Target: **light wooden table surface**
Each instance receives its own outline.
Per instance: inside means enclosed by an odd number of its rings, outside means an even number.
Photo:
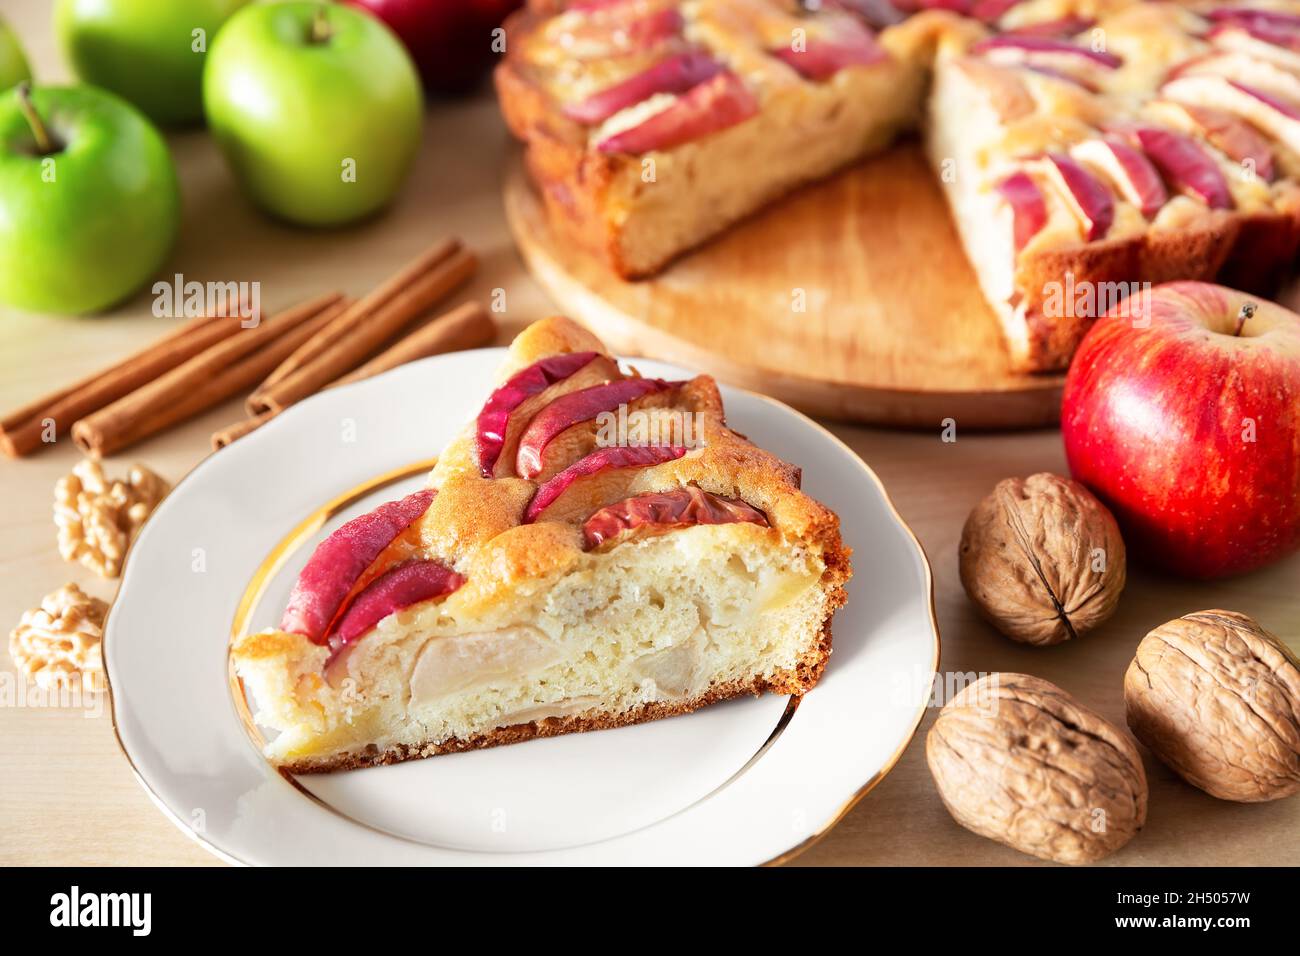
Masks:
[[[524,271],[506,231],[499,198],[500,178],[509,143],[488,95],[471,102],[431,107],[420,164],[392,212],[377,221],[344,232],[304,232],[269,223],[242,200],[202,132],[171,137],[185,192],[183,235],[166,269],[196,280],[261,280],[264,305],[274,307],[330,287],[360,293],[434,239],[451,233],[461,236],[482,255],[481,273],[470,293],[485,301],[494,287],[506,290],[503,340],[551,307]],[[1054,681],[1122,725],[1122,674],[1138,641],[1152,626],[1192,610],[1219,606],[1250,613],[1296,647],[1300,642],[1300,556],[1241,579],[1208,586],[1157,578],[1135,567],[1115,618],[1083,640],[1050,649],[1027,649],[1005,640],[979,621],[958,583],[956,553],[961,526],[970,508],[1002,477],[1065,468],[1056,431],[981,436],[961,431],[961,408],[953,408],[959,438],[944,444],[938,431],[904,433],[831,425],[878,473],[931,558],[943,645],[941,672],[1021,671]],[[117,746],[107,714],[0,704],[0,864],[209,864],[216,860],[172,826],[146,797]],[[798,858],[800,864],[1017,865],[1036,862],[960,829],[943,810],[925,765],[923,742],[933,711],[896,769],[821,841]],[[1300,798],[1252,807],[1219,802],[1180,782],[1148,756],[1151,791],[1149,822],[1143,833],[1110,861],[1117,864],[1300,864]],[[107,600],[116,586],[58,558],[51,515],[52,486],[79,458],[70,441],[18,463],[0,460],[0,623],[4,633],[41,595],[70,580]],[[151,317],[147,292],[107,316],[79,319],[25,315],[0,308],[0,407],[6,410],[79,376],[157,335],[167,323]],[[240,416],[233,402],[108,461],[110,473],[140,459],[174,482],[207,453],[210,432]],[[23,0],[5,6],[44,82],[66,77],[48,29],[48,4]],[[13,672],[5,651],[0,669]]]

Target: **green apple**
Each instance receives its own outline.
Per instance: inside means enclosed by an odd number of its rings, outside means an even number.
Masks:
[[[72,68],[83,81],[112,90],[130,101],[157,122],[170,125],[189,124],[202,120],[201,80],[205,55],[222,23],[250,0],[58,0],[55,12],[55,29]]]
[[[210,49],[204,75],[204,102],[208,123],[237,178],[256,203],[275,216],[304,225],[338,225],[369,215],[390,202],[410,169],[421,137],[423,100],[418,73],[400,41],[380,20],[352,8],[312,2],[286,2],[246,7],[230,19]]]
[[[0,18],[0,92],[7,91],[18,83],[31,78],[29,66],[18,38],[3,18]]]
[[[48,87],[29,90],[26,83],[0,94],[0,302],[34,311],[81,313],[103,310],[129,296],[154,274],[170,250],[177,232],[180,202],[177,177],[168,149],[155,127],[130,104],[108,92],[91,87]]]

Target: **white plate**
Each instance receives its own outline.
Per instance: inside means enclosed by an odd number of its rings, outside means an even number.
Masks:
[[[488,349],[436,357],[312,398],[202,463],[166,498],[134,544],[103,642],[117,734],[141,782],[172,820],[223,859],[254,864],[756,864],[784,857],[825,831],[896,763],[921,719],[939,656],[930,571],[920,546],[896,513],[878,479],[847,447],[806,417],[763,396],[724,387],[729,424],[803,470],[805,489],[839,513],[855,565],[847,606],[834,617],[834,654],[820,684],[800,703],[770,695],[724,703],[685,717],[353,772],[286,779],[263,760],[241,715],[244,703],[227,678],[227,647],[233,626],[266,626],[277,618],[291,583],[317,541],[343,521],[420,485],[424,470],[412,468],[445,445],[478,409],[504,350]],[[636,362],[645,374],[681,379],[685,373],[661,363]]]

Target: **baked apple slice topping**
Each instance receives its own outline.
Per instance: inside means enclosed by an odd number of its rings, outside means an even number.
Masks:
[[[740,500],[712,494],[694,486],[687,486],[673,491],[645,493],[627,498],[598,510],[585,521],[582,529],[586,548],[590,550],[631,533],[656,534],[694,525],[711,525],[746,522],[768,527],[769,523],[765,514]]]
[[[691,89],[666,108],[633,127],[614,134],[597,143],[596,150],[605,153],[641,154],[655,150],[669,149],[741,123],[757,114],[759,106],[754,95],[737,75],[729,71],[724,71]]]
[[[1112,195],[1103,183],[1089,172],[1079,163],[1063,153],[1052,152],[1046,155],[1043,168],[1081,224],[1085,240],[1092,241],[1105,236],[1114,220],[1114,203]]]
[[[1123,198],[1138,208],[1148,219],[1164,206],[1168,199],[1168,194],[1160,174],[1144,153],[1116,137],[1088,140],[1073,147],[1070,152],[1074,158],[1102,172]]]
[[[807,80],[824,81],[847,67],[872,65],[887,60],[888,55],[868,29],[853,21],[838,25],[832,36],[809,36],[801,47],[784,46],[768,51]]]
[[[970,53],[983,55],[991,61],[1012,64],[1039,62],[1045,65],[1074,63],[1109,70],[1119,69],[1123,62],[1122,58],[1109,52],[1099,51],[1057,37],[1028,35],[1003,34],[979,41],[970,48]]]
[[[375,579],[353,598],[330,637],[330,644],[336,652],[370,630],[384,618],[407,607],[451,593],[464,583],[464,577],[439,562],[427,560],[415,560],[390,569]]]
[[[587,125],[597,125],[617,113],[657,94],[666,93],[676,94],[683,93],[718,74],[724,68],[713,57],[698,51],[691,51],[667,59],[579,102],[563,107],[564,115]]]
[[[1185,61],[1169,72],[1168,81],[1187,76],[1210,74],[1220,76],[1262,90],[1292,102],[1300,102],[1300,75],[1290,69],[1247,54],[1227,52],[1219,52]]]
[[[651,5],[633,0],[615,0],[615,2],[570,7],[562,20],[555,39],[568,55],[578,60],[608,59],[649,50],[680,35],[685,21],[677,7],[659,3]]]
[[[1149,109],[1165,121],[1185,131],[1191,131],[1201,136],[1235,162],[1251,164],[1257,176],[1267,182],[1272,182],[1276,175],[1276,158],[1269,140],[1249,123],[1227,111],[1205,106],[1163,99],[1152,102]]]
[[[1012,211],[1015,252],[1019,252],[1044,226],[1048,217],[1047,207],[1040,189],[1031,177],[1023,171],[1018,171],[999,182],[997,189]]]
[[[994,24],[1013,8],[1025,0],[977,0],[971,5],[968,16],[987,24]]]
[[[1240,53],[1256,59],[1271,62],[1292,70],[1300,69],[1300,29],[1293,25],[1266,22],[1258,19],[1250,20],[1237,19],[1217,23],[1207,32],[1206,37],[1216,48]]]
[[[596,420],[601,414],[614,412],[641,397],[670,389],[681,383],[672,383],[659,379],[628,378],[571,392],[552,401],[535,415],[520,437],[516,459],[516,473],[523,478],[534,478],[543,471],[545,452],[550,442],[567,429],[575,425]]]
[[[1167,129],[1145,126],[1131,126],[1124,129],[1129,139],[1143,151],[1156,167],[1169,185],[1182,192],[1198,198],[1213,209],[1232,209],[1235,204],[1225,176],[1217,161],[1191,138]]]
[[[281,620],[280,630],[300,634],[317,643],[322,643],[330,627],[352,588],[366,570],[398,536],[427,511],[435,495],[435,491],[426,489],[380,506],[367,514],[349,521],[321,542],[298,577]]]
[[[507,381],[492,392],[479,414],[476,423],[476,444],[480,471],[484,478],[494,477],[497,462],[506,443],[513,413],[526,401],[604,357],[596,352],[579,352],[553,355],[536,362],[510,377]]]
[[[540,485],[526,509],[523,518],[525,524],[535,522],[573,486],[599,481],[610,472],[654,466],[681,458],[689,450],[681,446],[646,445],[642,446],[618,446],[598,448]],[[609,496],[602,493],[598,495],[608,501]],[[618,476],[622,481],[626,476]]]
[[[1300,14],[1271,8],[1240,6],[1225,6],[1212,9],[1202,15],[1212,22],[1235,21],[1260,22],[1283,26],[1290,26],[1300,29]]]
[[[1181,76],[1166,83],[1160,90],[1163,95],[1178,102],[1202,105],[1223,110],[1238,116],[1296,151],[1300,151],[1300,108],[1269,92],[1222,76],[1206,74]]]

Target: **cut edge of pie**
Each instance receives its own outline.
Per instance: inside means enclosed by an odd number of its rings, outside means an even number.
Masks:
[[[800,472],[726,427],[719,392],[711,377],[669,383],[623,372],[597,339],[568,319],[536,322],[517,337],[485,410],[442,454],[425,489],[346,524],[320,544],[301,575],[280,627],[237,637],[230,650],[235,671],[255,702],[257,723],[275,733],[265,752],[276,765],[294,773],[356,768],[573,732],[621,726],[682,713],[744,693],[804,694],[818,682],[831,651],[831,616],[844,602],[850,564],[835,514],[800,491]],[[609,443],[607,410],[625,431]]]

